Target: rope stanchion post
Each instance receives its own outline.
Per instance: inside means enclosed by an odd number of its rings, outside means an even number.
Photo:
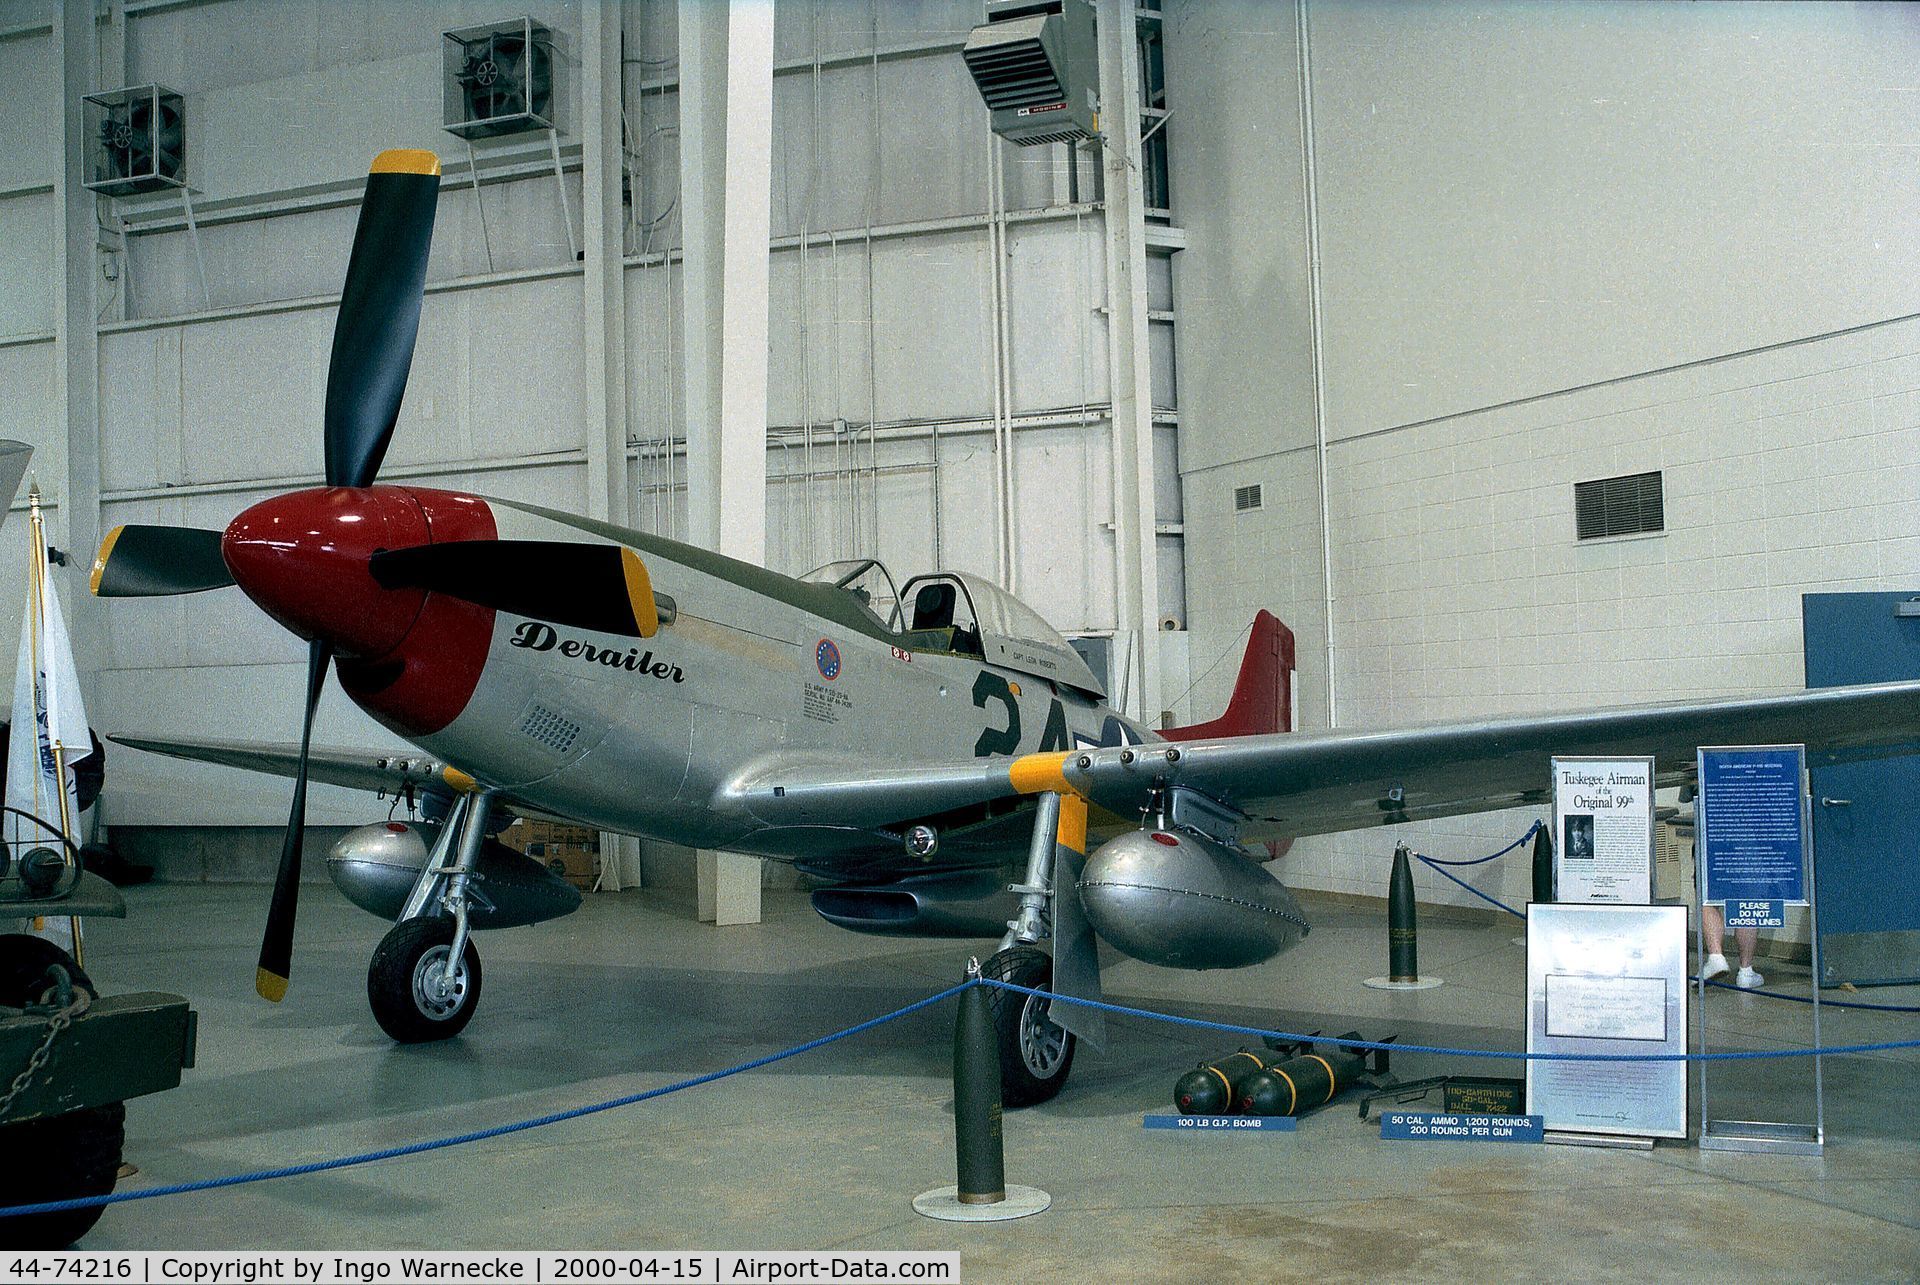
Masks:
[[[1428,989],[1443,984],[1440,978],[1420,978],[1418,966],[1417,929],[1414,891],[1411,872],[1410,851],[1404,843],[1395,848],[1389,886],[1388,915],[1389,974],[1384,977],[1367,978],[1364,984],[1373,989],[1406,990]]]
[[[1548,827],[1536,824],[1533,841],[1532,860],[1532,903],[1550,904],[1555,900],[1552,839]]]
[[[1416,911],[1408,848],[1403,844],[1396,847],[1391,874],[1388,903],[1389,975],[1393,982],[1410,983],[1419,981]]]
[[[1532,888],[1529,904],[1552,904],[1555,900],[1554,855],[1551,832],[1548,826],[1536,820],[1532,833]],[[1511,939],[1514,945],[1526,947],[1527,936],[1523,933]]]
[[[1002,1084],[992,1021],[985,990],[974,985],[959,1000],[953,1051],[954,1112],[958,1201],[971,1205],[997,1204],[1005,1200]],[[970,961],[969,977],[978,977],[978,961]]]
[[[1049,1206],[1052,1198],[1044,1191],[1005,1183],[1002,1091],[998,1041],[986,987],[981,984],[979,960],[968,960],[967,985],[960,997],[955,1027],[953,1065],[956,1184],[923,1193],[912,1202],[917,1213],[945,1221],[1004,1221],[1039,1213]]]

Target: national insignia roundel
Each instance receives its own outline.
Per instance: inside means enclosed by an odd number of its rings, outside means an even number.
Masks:
[[[833,641],[824,638],[819,641],[816,650],[816,661],[819,671],[824,678],[830,681],[836,679],[840,672],[842,663],[839,649]]]

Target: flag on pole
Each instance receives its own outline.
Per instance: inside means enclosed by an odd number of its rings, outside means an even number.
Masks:
[[[4,836],[16,860],[37,846],[66,851],[69,841],[77,846],[78,800],[71,763],[91,752],[91,734],[57,592],[49,571],[37,488],[30,493],[28,588],[17,659],[6,773]],[[71,934],[58,930],[51,934],[71,948]],[[65,919],[44,922],[65,930]]]

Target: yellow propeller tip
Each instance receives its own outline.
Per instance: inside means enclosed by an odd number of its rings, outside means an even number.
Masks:
[[[112,529],[104,540],[93,564],[89,580],[89,590],[92,595],[99,596],[101,580],[114,547],[126,528],[122,525]]]
[[[464,793],[471,792],[477,788],[477,783],[472,776],[450,765],[444,765],[441,770],[442,779],[446,785],[458,792]]]
[[[263,967],[256,970],[256,991],[262,998],[275,1003],[282,1002],[287,991],[290,979],[278,975]]]
[[[621,564],[630,607],[638,635],[642,638],[650,638],[657,634],[660,626],[658,608],[646,566],[632,549],[621,547],[620,552]]]
[[[378,154],[371,165],[370,173],[400,173],[439,176],[441,172],[439,159],[435,153],[422,149],[388,149]]]

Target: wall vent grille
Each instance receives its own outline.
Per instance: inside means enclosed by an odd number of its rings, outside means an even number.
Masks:
[[[1235,487],[1233,492],[1234,510],[1238,512],[1261,509],[1263,505],[1263,484],[1256,484]]]
[[[1575,483],[1576,537],[1582,540],[1664,531],[1663,474],[1659,471]]]

